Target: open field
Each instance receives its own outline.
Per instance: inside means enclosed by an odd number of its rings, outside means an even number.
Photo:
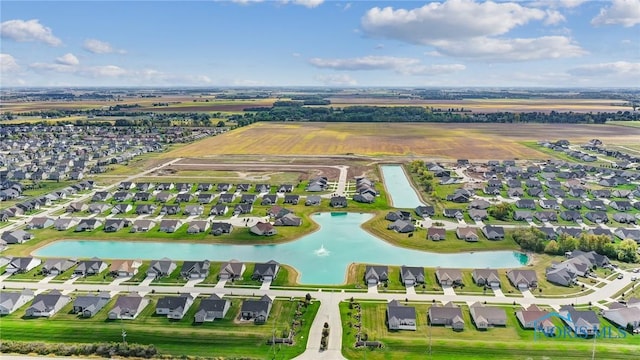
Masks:
[[[622,106],[626,101],[599,99],[475,99],[453,100],[433,100],[374,98],[330,97],[331,107],[364,106],[420,106],[446,110],[452,108],[462,108],[476,112],[548,112],[552,111],[563,112],[569,111],[578,112],[613,112],[631,110],[631,106]]]
[[[191,144],[162,154],[163,158],[184,157],[207,157],[230,154],[291,155],[343,155],[348,154],[365,155],[428,156],[437,158],[500,159],[526,158],[533,159],[548,158],[545,154],[520,144],[520,142],[547,139],[567,139],[578,144],[597,137],[606,143],[633,144],[640,135],[640,129],[606,125],[519,124],[469,124],[399,123],[391,125],[384,123],[268,123],[262,122]]]

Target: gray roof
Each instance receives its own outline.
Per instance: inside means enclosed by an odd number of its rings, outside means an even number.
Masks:
[[[213,294],[209,297],[201,300],[200,306],[198,312],[202,311],[213,312],[219,311],[223,311],[225,307],[228,300],[222,299],[216,294]]]
[[[241,308],[241,312],[250,312],[254,313],[259,312],[268,312],[270,304],[272,301],[272,299],[266,295],[265,295],[259,299],[248,299],[243,301]]]
[[[387,305],[388,321],[391,322],[395,319],[411,319],[416,320],[416,311],[415,307],[401,305],[397,300],[391,300]]]
[[[173,310],[181,308],[184,309],[186,305],[188,300],[192,298],[190,294],[182,294],[179,296],[167,296],[162,298],[158,300],[156,308],[168,309]]]

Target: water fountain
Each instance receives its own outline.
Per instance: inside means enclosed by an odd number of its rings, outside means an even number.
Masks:
[[[331,253],[325,247],[324,249],[324,245],[321,245],[321,247],[313,252],[318,256],[327,256]]]

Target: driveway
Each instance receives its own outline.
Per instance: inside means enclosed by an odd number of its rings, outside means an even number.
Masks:
[[[445,295],[451,296],[455,296],[456,294],[453,287],[449,286],[443,286],[444,295],[447,296]]]

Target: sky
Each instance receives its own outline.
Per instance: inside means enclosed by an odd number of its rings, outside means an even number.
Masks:
[[[589,1],[583,0],[482,1],[478,0],[402,1],[275,0],[181,1],[55,1],[1,0],[0,5],[0,87],[27,86],[199,86],[210,87],[245,86],[415,87],[640,87],[640,0]]]

